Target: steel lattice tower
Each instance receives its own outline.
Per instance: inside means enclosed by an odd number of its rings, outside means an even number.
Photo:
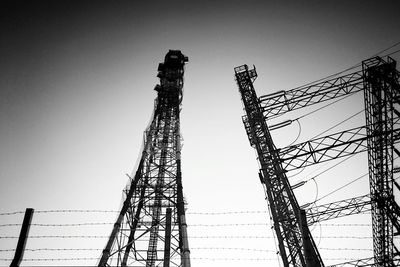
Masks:
[[[181,165],[180,109],[182,97],[184,66],[189,59],[178,50],[171,50],[166,54],[164,63],[159,64],[157,77],[160,77],[160,84],[155,87],[158,95],[155,101],[154,114],[151,123],[144,133],[144,142],[142,155],[135,175],[130,179],[130,183],[124,191],[125,200],[100,260],[98,266],[144,266],[148,267],[159,266],[167,267],[172,266],[190,267],[190,253],[188,245],[184,203],[182,188]]]
[[[244,105],[247,116],[242,117],[249,138],[250,144],[256,149],[261,167],[260,174],[260,179],[265,188],[269,203],[269,207],[274,223],[274,228],[277,236],[280,253],[285,267],[288,266],[308,266],[319,267],[324,266],[309,230],[306,222],[305,211],[301,210],[286,176],[284,169],[282,168],[277,150],[273,142],[259,102],[254,88],[253,83],[257,76],[255,68],[249,70],[246,64],[235,69],[235,76]]]
[[[396,63],[390,56],[387,60],[377,57],[363,61],[361,70],[328,80],[286,91],[281,91],[257,98],[253,83],[257,76],[255,68],[251,69],[246,65],[235,68],[235,77],[240,91],[246,114],[242,119],[251,145],[256,149],[261,167],[259,175],[267,196],[277,238],[281,257],[285,267],[290,266],[324,266],[308,228],[310,224],[359,213],[372,212],[373,245],[374,257],[339,264],[334,266],[360,266],[391,267],[400,265],[400,250],[395,244],[393,236],[400,234],[400,208],[395,199],[393,190],[395,186],[400,192],[400,186],[393,177],[393,173],[400,172],[400,168],[393,163],[400,155],[400,150],[397,146],[400,142],[400,74],[396,69]],[[285,172],[367,151],[368,159],[370,194],[314,207],[304,211],[299,207],[291,186]],[[276,148],[270,134],[270,128],[279,125],[268,126],[265,120],[277,117],[285,113],[361,91],[364,93],[366,124],[360,127],[317,138],[283,148]]]
[[[400,84],[399,82],[400,76],[396,70],[396,62],[389,57],[387,63],[380,58],[376,58],[371,60],[363,62],[364,82],[364,91],[366,118],[367,135],[372,137],[367,139],[368,149],[368,155],[369,177],[372,211],[373,244],[375,261],[377,266],[388,267],[396,266],[393,260],[395,254],[393,240],[393,228],[394,224],[399,223],[395,214],[399,208],[394,199],[393,190],[394,179],[393,178],[393,153],[395,149],[394,144],[399,132],[395,131],[399,113],[395,105],[399,103]]]

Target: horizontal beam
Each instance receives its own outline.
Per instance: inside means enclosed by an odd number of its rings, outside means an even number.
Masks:
[[[358,267],[377,266],[390,266],[388,265],[377,265],[380,264],[385,264],[382,262],[375,262],[373,257],[369,258],[367,258],[351,261],[333,265],[326,266],[329,267],[347,267],[354,266]],[[388,263],[392,266],[399,266],[400,264],[400,259],[393,259],[392,262]]]
[[[259,97],[259,101],[262,108],[264,116],[268,119],[298,109],[350,94],[353,94],[363,90],[363,75],[362,71],[358,71],[346,75],[328,80],[318,83],[286,91],[281,91],[271,94]]]
[[[356,214],[365,213],[371,211],[371,200],[369,195],[365,195],[358,197],[344,200],[322,205],[310,208],[306,210],[307,217],[307,221],[308,225],[311,225],[318,222],[329,220],[342,217]]]
[[[308,166],[317,163],[319,163],[365,151],[367,150],[367,141],[366,127],[362,126],[354,129],[347,130],[327,136],[318,138],[284,148],[278,150],[283,169],[289,171]]]
[[[358,260],[351,261],[338,264],[327,266],[328,267],[340,267],[355,266],[359,267],[364,266],[362,267],[370,266],[374,266],[375,264],[374,258],[372,257],[370,258],[366,258]]]
[[[320,163],[366,151],[368,147],[367,143],[367,139],[377,135],[390,137],[390,132],[386,133],[385,132],[377,133],[372,136],[367,136],[366,130],[367,126],[361,126],[361,127],[350,129],[327,136],[314,139],[287,147],[278,149],[280,160],[285,171],[289,171],[309,166],[318,163]],[[395,143],[399,140],[396,137],[400,135],[400,129],[395,129],[393,132],[393,138]]]

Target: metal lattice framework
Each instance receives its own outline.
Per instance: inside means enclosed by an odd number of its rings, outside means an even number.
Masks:
[[[280,163],[279,155],[274,145],[258,99],[253,86],[253,82],[257,76],[255,69],[250,69],[246,65],[235,68],[235,76],[242,98],[247,116],[243,118],[251,145],[256,149],[261,166],[260,178],[265,188],[269,203],[270,211],[273,218],[274,226],[278,240],[280,253],[285,266],[324,266],[321,260],[313,239],[307,226],[305,215],[303,210],[301,210],[288,181],[285,173]]]
[[[344,216],[371,211],[372,215],[374,250],[374,257],[357,261],[345,263],[336,266],[370,266],[383,267],[400,265],[399,252],[393,242],[393,230],[400,232],[400,208],[394,199],[393,184],[400,188],[393,178],[393,173],[398,172],[400,168],[395,166],[394,160],[400,156],[400,150],[396,147],[400,139],[400,75],[396,68],[396,63],[390,56],[387,60],[377,57],[363,62],[361,70],[320,82],[286,91],[281,91],[258,98],[252,84],[257,76],[255,68],[251,69],[246,65],[235,68],[235,75],[246,113],[243,120],[250,143],[257,151],[261,167],[260,177],[266,191],[284,266],[323,266],[316,247],[311,246],[314,250],[314,263],[304,262],[293,256],[303,257],[290,251],[297,251],[305,257],[306,251],[310,249],[310,245],[304,237],[299,234],[300,229],[305,229],[300,217],[295,216],[301,211],[285,174],[288,171],[366,151],[368,155],[370,190],[369,195],[318,206],[307,210],[307,224]],[[366,118],[366,125],[279,149],[273,143],[266,121],[292,111],[356,93],[364,91]],[[297,236],[295,243],[289,232]],[[285,224],[290,220],[291,224]]]
[[[393,228],[393,224],[389,214],[394,212],[390,208],[391,201],[394,197],[393,192],[393,168],[394,124],[393,120],[395,91],[400,89],[399,76],[396,70],[396,63],[390,59],[386,62],[379,58],[363,62],[364,82],[364,93],[367,131],[368,157],[369,178],[372,209],[373,245],[375,261],[381,263],[377,266],[395,266],[394,260]]]
[[[160,80],[160,84],[155,87],[158,95],[155,101],[154,116],[144,135],[144,147],[136,173],[125,190],[125,199],[122,208],[103,253],[98,266],[144,266],[148,267],[159,266],[169,267],[174,266],[190,267],[189,249],[188,245],[183,194],[182,189],[181,166],[180,158],[181,152],[180,121],[179,116],[182,97],[184,65],[189,59],[178,50],[170,50],[165,57],[164,63],[160,63],[157,76]]]

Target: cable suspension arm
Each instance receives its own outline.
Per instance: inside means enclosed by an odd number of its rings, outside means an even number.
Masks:
[[[307,222],[309,226],[315,223],[333,219],[355,214],[365,213],[371,211],[371,200],[369,195],[366,195],[358,197],[344,200],[326,204],[310,208],[306,210],[307,218]]]
[[[333,265],[326,266],[329,267],[348,267],[352,266],[361,267],[375,266],[377,264],[382,264],[382,262],[378,262],[378,263],[374,261],[374,257],[370,257],[372,258],[367,258],[351,261]],[[399,266],[400,262],[400,259],[397,259],[392,262],[397,265],[394,266]]]
[[[260,104],[263,110],[263,113],[266,119],[275,117],[291,111],[305,107],[350,94],[353,94],[363,90],[363,71],[358,71],[353,73],[307,86],[285,91],[281,91],[271,94],[259,97]]]
[[[397,135],[400,133],[400,129],[397,129],[392,132],[387,132],[377,133],[371,137],[366,134],[366,126],[361,126],[361,127],[350,129],[327,136],[318,138],[280,149],[279,150],[279,154],[284,170],[289,171],[308,166],[314,164],[324,162],[362,152],[367,150],[367,139],[377,135],[388,137],[391,134]]]

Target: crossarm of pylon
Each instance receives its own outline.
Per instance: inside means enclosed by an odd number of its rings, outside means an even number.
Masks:
[[[307,222],[309,226],[315,223],[333,219],[342,217],[356,214],[365,213],[371,211],[371,200],[369,195],[364,195],[362,196],[348,199],[326,204],[310,208],[306,210],[307,218]]]
[[[327,136],[314,139],[301,143],[290,146],[285,148],[279,149],[279,155],[282,163],[282,167],[287,171],[295,170],[296,169],[309,166],[313,164],[324,162],[335,159],[366,151],[368,147],[366,142],[368,138],[372,138],[374,136],[367,136],[366,131],[366,126],[361,126],[361,127],[350,129]],[[382,132],[377,134],[386,136],[389,138],[391,132]],[[393,135],[397,135],[400,133],[400,129],[393,130]]]
[[[351,261],[342,263],[328,266],[326,267],[340,267],[355,266],[359,267],[364,266],[362,267],[370,266],[374,266],[375,264],[374,258],[372,257],[368,258],[367,258]]]
[[[366,126],[360,127],[336,133],[331,135],[310,140],[309,141],[293,145],[279,150],[279,153],[283,168],[288,171],[331,160],[368,150],[367,149],[367,141]]]
[[[371,258],[367,258],[351,261],[350,261],[338,264],[326,266],[329,267],[346,267],[355,266],[359,267],[376,266],[399,266],[400,262],[400,259],[393,259],[390,265],[380,265],[378,264],[383,264],[383,262],[376,262],[374,261],[374,257],[369,257]],[[386,264],[388,264],[387,261]]]
[[[363,74],[361,70],[356,72],[314,84],[286,91],[281,91],[271,94],[259,97],[260,104],[263,109],[264,116],[267,118],[272,118],[290,111],[302,108],[329,100],[347,95],[356,93],[363,90]]]

